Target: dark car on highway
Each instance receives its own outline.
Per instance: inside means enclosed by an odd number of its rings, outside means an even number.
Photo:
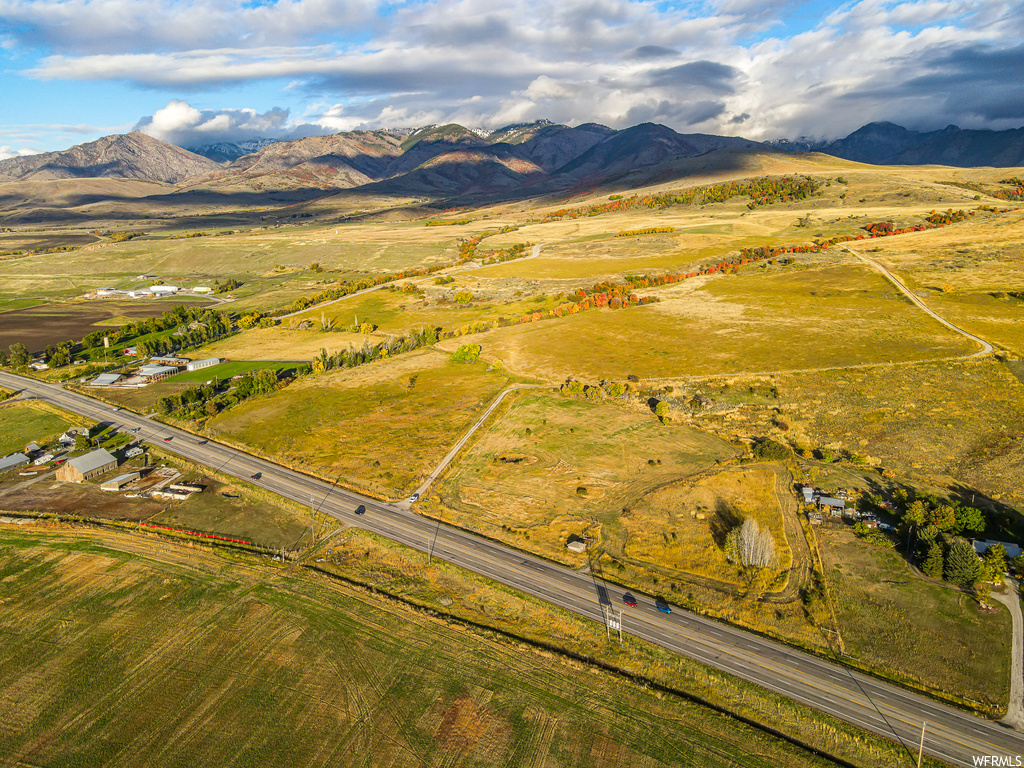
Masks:
[[[672,613],[671,607],[666,602],[662,600],[656,601],[656,606],[658,610],[664,613]]]
[[[251,475],[251,479],[256,480],[260,480],[262,476],[262,472],[258,472]]]
[[[353,511],[357,515],[361,515],[365,514],[366,510],[366,509],[365,505],[360,505]]]
[[[208,441],[206,440],[200,440],[202,441],[198,441],[197,445],[203,445],[207,444]]]
[[[628,593],[626,593],[622,599],[624,604],[631,607],[637,607],[637,601],[635,597]]]
[[[171,441],[172,439],[172,437],[166,437],[162,439],[165,441]]]

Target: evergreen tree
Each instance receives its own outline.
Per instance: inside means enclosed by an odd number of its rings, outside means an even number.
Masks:
[[[964,540],[958,540],[951,546],[945,563],[944,576],[947,581],[962,587],[969,587],[979,578],[981,569],[981,563],[971,544]]]
[[[929,548],[922,565],[922,571],[928,576],[934,578],[941,578],[943,574],[944,562],[942,545],[937,541],[933,541]]]
[[[29,352],[23,343],[18,342],[9,346],[9,359],[11,367],[15,369],[21,369],[27,367],[31,357]]]

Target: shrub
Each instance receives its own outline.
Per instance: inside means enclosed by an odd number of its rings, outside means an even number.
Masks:
[[[466,344],[460,346],[451,356],[450,361],[460,363],[471,363],[476,361],[480,354],[482,347],[477,344]]]

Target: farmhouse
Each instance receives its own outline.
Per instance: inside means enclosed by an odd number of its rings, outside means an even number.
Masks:
[[[25,455],[21,453],[15,453],[0,459],[0,473],[5,472],[16,467],[22,466],[29,463],[29,458]]]
[[[815,495],[815,490],[812,486],[804,485],[801,490],[804,502],[811,505],[814,501]]]
[[[976,553],[980,555],[984,554],[989,548],[998,544],[1003,546],[1009,559],[1016,558],[1022,554],[1022,549],[1019,545],[1009,542],[1003,542],[992,540],[972,540],[972,545]]]
[[[101,490],[106,491],[120,491],[126,486],[140,478],[141,474],[138,470],[120,475],[112,479],[101,484]]]
[[[845,501],[840,499],[826,496],[820,496],[817,500],[819,509],[828,511],[833,516],[841,516],[845,510]]]
[[[223,361],[219,358],[214,357],[190,362],[186,365],[187,371],[193,371],[217,365]]]
[[[102,474],[117,467],[117,461],[115,457],[103,449],[98,449],[87,454],[71,459],[62,465],[57,471],[56,476],[58,480],[66,482],[80,482]]]

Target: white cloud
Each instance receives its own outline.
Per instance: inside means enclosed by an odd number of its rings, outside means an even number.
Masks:
[[[24,148],[20,148],[16,149],[6,145],[0,145],[0,160],[3,160],[15,157],[27,156],[39,153],[39,150]]]
[[[789,36],[767,37],[784,13],[805,13],[798,0],[740,0],[674,5],[638,0],[431,0],[389,5],[390,16],[375,17],[374,5],[351,0],[283,0],[260,7],[228,0],[179,4],[163,0],[0,0],[0,15],[32,20],[23,36],[67,38],[70,44],[36,63],[30,74],[42,79],[118,81],[183,92],[214,89],[259,81],[287,82],[280,93],[295,101],[324,101],[292,122],[287,109],[198,111],[184,102],[173,102],[139,124],[149,133],[176,141],[331,131],[449,121],[491,128],[541,117],[572,124],[595,120],[618,128],[642,118],[666,123],[675,129],[744,134],[752,138],[806,135],[829,137],[845,134],[868,121],[886,119],[918,127],[939,127],[953,121],[971,127],[1006,127],[1024,122],[1024,111],[1013,88],[975,87],[987,77],[979,61],[1009,84],[1024,56],[1018,45],[1024,25],[1015,0],[858,0]],[[91,35],[100,13],[117,13],[110,47],[94,45]],[[956,78],[962,95],[954,99],[940,78]]]
[[[254,138],[283,138],[290,132],[288,109],[275,108],[263,113],[250,109],[199,110],[182,100],[173,100],[151,116],[140,119],[135,129],[161,140],[185,146],[197,146],[220,142],[230,142]]]

